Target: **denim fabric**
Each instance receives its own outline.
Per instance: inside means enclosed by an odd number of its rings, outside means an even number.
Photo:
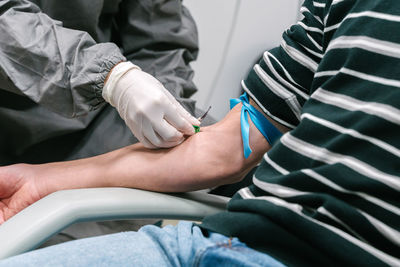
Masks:
[[[249,248],[236,238],[229,238],[217,233],[210,233],[209,237],[204,237],[200,228],[189,222],[181,222],[176,226],[168,226],[161,228],[151,225],[143,227],[137,232],[126,232],[104,236],[77,240],[30,252],[0,261],[0,266],[75,266],[183,266],[285,266],[266,254],[261,253]]]

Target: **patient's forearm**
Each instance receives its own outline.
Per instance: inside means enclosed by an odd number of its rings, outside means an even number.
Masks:
[[[202,128],[201,132],[190,137],[180,145],[171,149],[149,150],[138,144],[127,147],[95,157],[73,161],[36,165],[22,164],[0,167],[0,224],[11,217],[24,208],[49,194],[60,190],[69,189],[99,187],[127,187],[165,192],[181,192],[213,187],[219,185],[237,182],[252,168],[259,162],[263,155],[270,147],[266,140],[250,121],[250,145],[253,151],[247,159],[244,158],[240,126],[240,113],[241,105],[239,104],[220,122],[209,127]]]
[[[209,127],[202,128],[202,132],[188,138],[184,143],[171,149],[149,150],[138,144],[127,147],[105,154],[91,158],[67,162],[55,163],[37,166],[38,175],[42,177],[50,177],[43,182],[46,194],[63,189],[119,186],[166,192],[178,192],[202,189],[239,181],[244,175],[248,171],[258,163],[263,154],[271,147],[251,122],[250,133],[250,142],[253,152],[248,159],[244,159],[240,128],[240,105],[238,105],[220,122]]]
[[[240,130],[240,106],[229,113],[224,120],[212,126],[203,128],[202,132],[190,137],[182,144],[171,149],[149,150],[138,144],[127,147],[102,155],[86,159],[35,166],[40,177],[53,177],[43,182],[46,194],[63,189],[116,186],[129,187],[157,191],[174,192],[195,190],[235,182],[241,178],[245,172],[256,164],[269,146],[263,137],[258,132],[251,135],[253,153],[250,158],[244,161]]]

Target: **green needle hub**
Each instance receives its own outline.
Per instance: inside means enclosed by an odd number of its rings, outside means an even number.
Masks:
[[[200,126],[197,126],[193,125],[194,129],[195,129],[195,133],[201,132],[200,131]]]

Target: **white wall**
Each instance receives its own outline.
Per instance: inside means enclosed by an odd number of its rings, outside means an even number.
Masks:
[[[254,63],[262,54],[265,50],[279,45],[282,33],[287,27],[296,22],[299,8],[299,0],[184,0],[184,4],[189,9],[197,23],[200,41],[200,51],[198,60],[192,64],[195,71],[194,81],[200,90],[194,97],[198,102],[198,107],[204,109],[212,105],[210,113],[215,119],[221,119],[229,110],[229,99],[238,96],[240,92],[240,83]]]

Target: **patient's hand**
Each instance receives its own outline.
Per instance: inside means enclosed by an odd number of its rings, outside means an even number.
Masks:
[[[26,176],[30,172],[28,165],[15,165],[7,167],[1,167],[0,170],[0,224],[1,224],[8,219],[20,211],[38,200],[42,197],[38,191],[37,180]]]

